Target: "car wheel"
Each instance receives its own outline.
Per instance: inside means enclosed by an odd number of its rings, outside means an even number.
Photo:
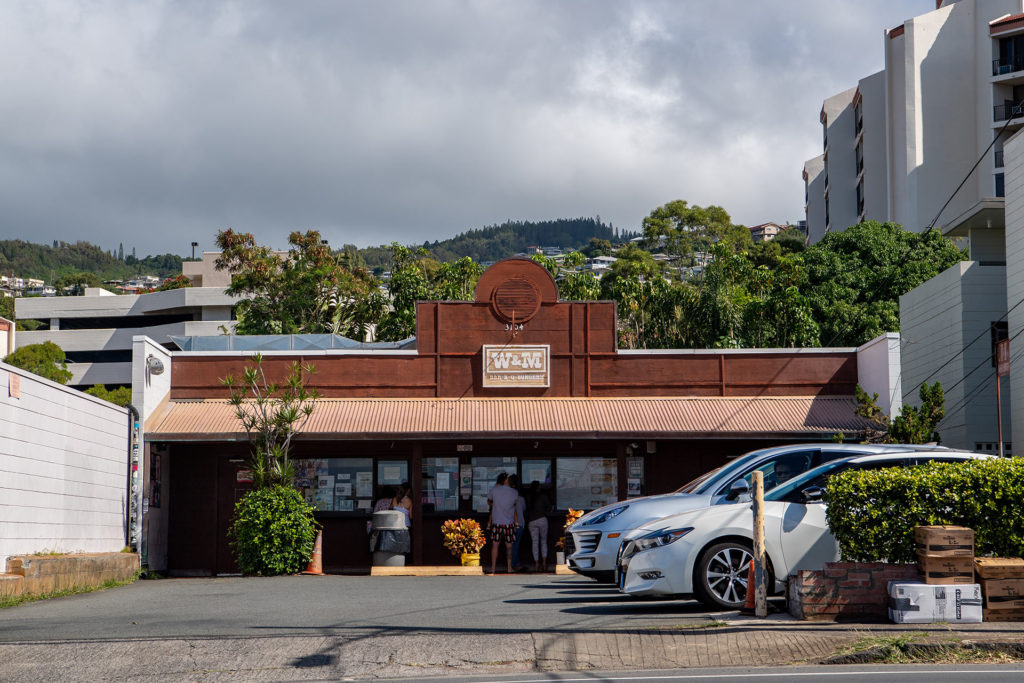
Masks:
[[[710,607],[732,610],[742,608],[745,604],[749,564],[753,558],[751,546],[741,542],[727,541],[712,546],[705,551],[698,560],[693,578],[695,594],[701,602]]]

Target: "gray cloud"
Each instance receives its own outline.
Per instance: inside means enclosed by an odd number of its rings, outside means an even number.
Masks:
[[[882,30],[935,7],[930,0],[858,2],[804,0],[494,2],[20,2],[0,5],[0,237],[135,245],[139,253],[186,252],[192,239],[209,249],[216,229],[231,226],[280,247],[291,229],[317,228],[336,245],[432,240],[509,218],[534,220],[597,214],[621,227],[635,229],[650,209],[676,198],[725,206],[739,223],[796,220],[802,216],[801,163],[821,151],[817,112],[823,99],[882,67]]]

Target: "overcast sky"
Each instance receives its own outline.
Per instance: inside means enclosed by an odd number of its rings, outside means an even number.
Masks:
[[[597,215],[621,228],[636,229],[649,210],[674,199],[723,206],[742,224],[803,219],[802,161],[821,153],[820,102],[883,66],[883,29],[935,8],[933,0],[677,0],[673,1],[573,0],[495,2],[397,1],[135,2],[9,0],[0,6],[0,239],[87,241],[109,248],[188,255],[192,240],[210,250],[216,230],[230,226],[280,248],[291,230],[317,228],[334,246],[434,240],[510,219],[534,220]]]

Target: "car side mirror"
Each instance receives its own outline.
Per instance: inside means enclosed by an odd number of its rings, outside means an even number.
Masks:
[[[745,494],[749,494],[750,487],[749,482],[742,478],[735,481],[730,485],[726,500],[735,500]]]
[[[805,503],[815,503],[823,501],[824,488],[819,486],[812,486],[801,491]]]

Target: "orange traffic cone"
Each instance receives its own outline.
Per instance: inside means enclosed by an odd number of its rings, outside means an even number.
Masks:
[[[741,614],[748,615],[754,615],[756,610],[755,605],[755,582],[754,563],[752,559],[749,564],[745,601],[744,607],[740,611]]]
[[[306,569],[302,574],[309,575],[322,575],[322,531],[318,531],[315,542],[313,553]]]

